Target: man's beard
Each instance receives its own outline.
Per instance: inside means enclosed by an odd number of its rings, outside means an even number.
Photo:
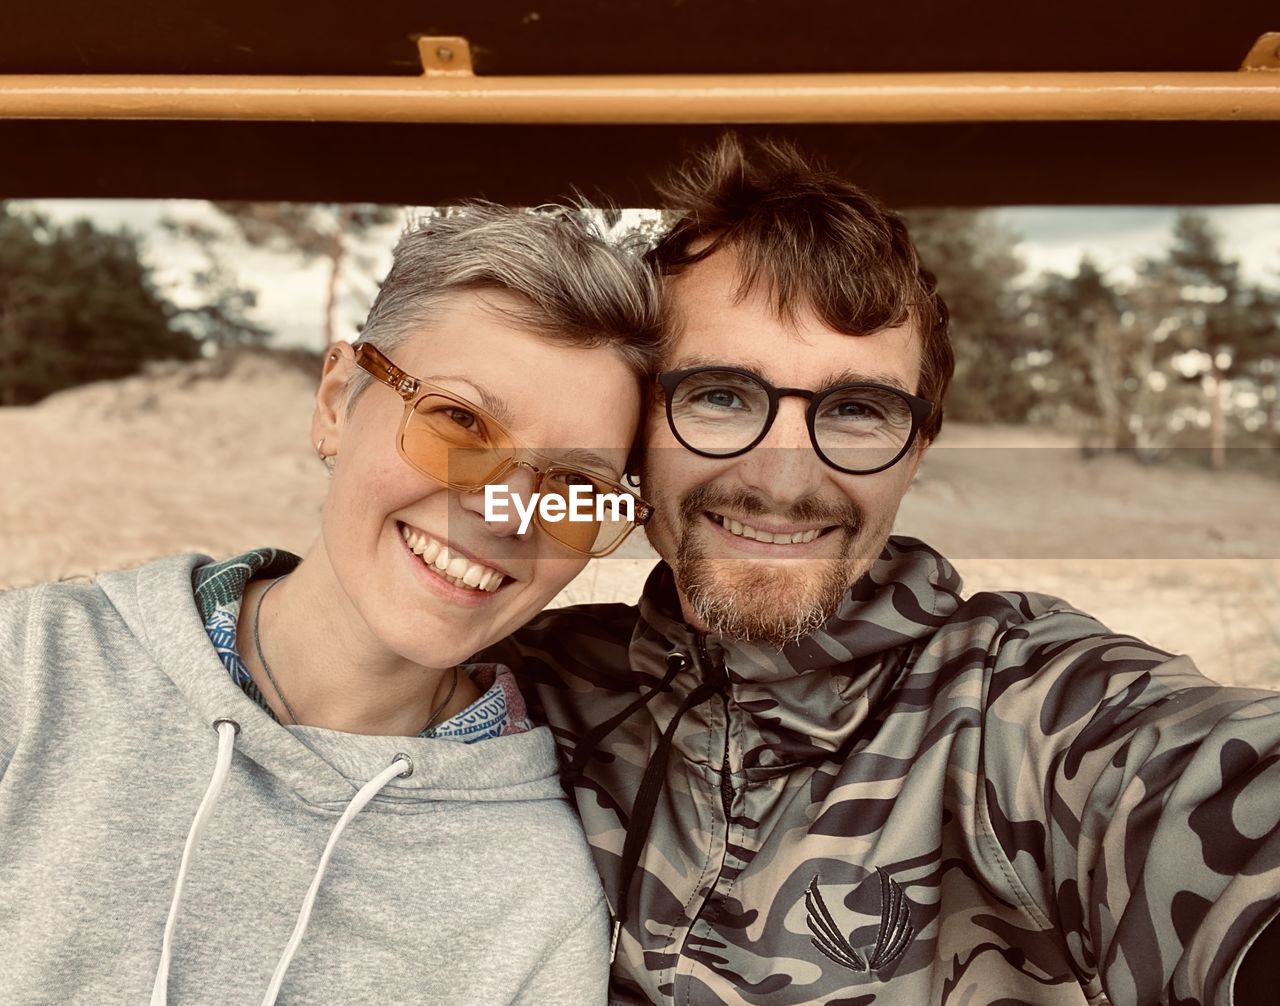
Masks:
[[[767,643],[780,648],[801,638],[824,624],[835,611],[849,586],[863,574],[855,548],[866,525],[862,512],[851,500],[841,507],[804,499],[780,515],[756,494],[743,490],[725,494],[703,485],[689,492],[680,503],[678,527],[670,528],[676,551],[669,559],[677,585],[706,630],[743,641]],[[834,557],[773,562],[708,556],[698,534],[692,533],[705,511],[732,512],[735,516],[774,515],[793,523],[837,525],[826,534],[843,536],[841,553]]]

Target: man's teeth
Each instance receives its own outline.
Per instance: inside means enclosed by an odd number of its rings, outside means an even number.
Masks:
[[[713,514],[721,525],[735,535],[756,540],[767,543],[780,544],[789,544],[804,543],[812,541],[821,533],[821,529],[814,529],[790,533],[774,533],[758,530],[727,517],[717,514]]]
[[[504,583],[504,574],[487,566],[472,562],[460,555],[451,555],[449,549],[433,539],[402,525],[402,536],[413,552],[418,555],[427,567],[454,585],[493,593]]]

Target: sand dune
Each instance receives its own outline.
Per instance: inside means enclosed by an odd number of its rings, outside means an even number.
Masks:
[[[953,426],[945,430],[902,508],[897,529],[923,538],[951,556],[971,589],[1035,589],[1066,598],[1111,625],[1176,652],[1189,652],[1207,673],[1228,683],[1280,686],[1280,483],[1244,473],[1219,476],[1181,466],[1141,466],[1115,456],[1082,461],[1068,438],[1036,431]],[[0,409],[0,587],[72,577],[139,563],[169,552],[194,550],[221,557],[264,543],[304,552],[315,534],[326,479],[307,437],[313,377],[264,354],[242,353],[185,365],[158,365],[142,376],[73,389],[31,407]],[[593,562],[560,601],[633,600],[654,558],[637,535],[622,554]]]

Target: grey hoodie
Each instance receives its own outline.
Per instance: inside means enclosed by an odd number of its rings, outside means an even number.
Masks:
[[[279,1003],[518,1003],[590,1006],[604,1001],[607,972],[607,909],[578,823],[563,797],[548,729],[468,745],[432,739],[362,736],[276,724],[232,683],[209,642],[192,599],[191,574],[203,556],[180,556],[100,578],[94,585],[49,585],[0,594],[0,1003],[145,1003],[167,974],[167,1002],[182,1003],[259,1003],[280,971]],[[187,855],[178,899],[174,892],[198,808],[202,833]],[[388,770],[399,754],[413,762],[408,778]],[[314,884],[314,904],[304,928],[298,916]],[[296,952],[286,967],[281,954],[300,929]],[[161,960],[167,921],[172,915],[167,967]],[[328,842],[332,858],[318,871]]]

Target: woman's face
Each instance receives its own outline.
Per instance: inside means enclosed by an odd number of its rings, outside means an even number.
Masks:
[[[396,447],[405,401],[387,385],[374,381],[346,411],[345,386],[355,370],[351,348],[344,344],[326,365],[313,420],[313,443],[324,437],[324,453],[337,455],[323,514],[320,550],[327,559],[342,595],[340,606],[357,632],[361,622],[388,650],[425,667],[450,667],[515,630],[537,613],[584,567],[587,558],[554,541],[534,522],[520,535],[518,520],[485,521],[483,493],[461,493],[421,474],[402,459]],[[398,369],[500,415],[517,442],[543,455],[621,479],[639,417],[639,386],[632,369],[611,349],[564,346],[522,329],[493,309],[521,307],[515,295],[489,291],[452,295],[413,336],[387,353]],[[475,587],[452,581],[427,558],[437,554],[437,546],[465,559]],[[529,495],[534,476],[524,467],[501,477],[513,494]]]

